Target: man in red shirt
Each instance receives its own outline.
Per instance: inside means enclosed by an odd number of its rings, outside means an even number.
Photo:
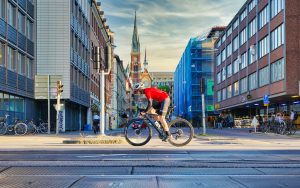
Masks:
[[[145,111],[145,112],[140,113],[143,115],[143,113],[150,113],[153,107],[158,115],[158,120],[161,124],[168,137],[164,140],[166,140],[171,136],[168,125],[165,119],[166,113],[167,115],[168,108],[170,104],[170,99],[168,93],[165,92],[154,87],[148,88],[144,88],[144,84],[142,83],[138,83],[134,86],[135,92],[135,93],[140,94],[145,94],[145,95],[148,100],[148,105]]]

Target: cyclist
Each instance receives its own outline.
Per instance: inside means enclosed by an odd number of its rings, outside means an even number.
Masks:
[[[144,94],[146,97],[148,101],[148,105],[145,111],[146,112],[141,112],[141,115],[144,115],[146,113],[152,113],[152,111],[153,107],[158,115],[157,119],[161,124],[167,136],[163,141],[166,141],[171,136],[168,125],[165,118],[166,115],[170,104],[170,99],[168,93],[165,92],[154,87],[148,88],[144,88],[144,84],[142,83],[139,83],[135,84],[134,89],[135,94]]]

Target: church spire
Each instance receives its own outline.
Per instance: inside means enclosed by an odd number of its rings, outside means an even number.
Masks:
[[[148,63],[146,53],[146,49],[145,47],[145,52],[144,65],[144,69],[148,69]]]
[[[140,53],[140,46],[138,33],[137,26],[136,11],[135,12],[134,27],[132,39],[132,52],[139,53]]]

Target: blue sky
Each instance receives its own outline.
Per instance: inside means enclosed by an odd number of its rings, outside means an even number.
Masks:
[[[214,26],[220,26],[227,25],[240,8],[245,2],[245,0],[101,0],[102,7],[109,26],[115,33],[115,43],[117,47],[115,51],[124,62],[125,65],[130,62],[131,41],[133,31],[134,15],[134,11],[137,10],[137,20],[138,30],[141,46],[141,61],[144,62],[144,52],[147,47],[147,56],[150,71],[174,71],[187,44],[190,38],[200,35],[207,31]]]

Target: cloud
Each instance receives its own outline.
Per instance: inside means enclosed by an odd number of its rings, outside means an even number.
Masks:
[[[174,71],[190,38],[200,35],[214,26],[228,24],[229,22],[245,2],[244,0],[156,0],[102,0],[101,3],[110,27],[115,33],[115,41],[117,47],[115,51],[125,63],[129,63],[130,59],[131,43],[134,19],[134,11],[137,10],[137,21],[141,47],[141,60],[143,63],[144,49],[147,48],[147,58],[149,62],[149,67],[150,71]]]

